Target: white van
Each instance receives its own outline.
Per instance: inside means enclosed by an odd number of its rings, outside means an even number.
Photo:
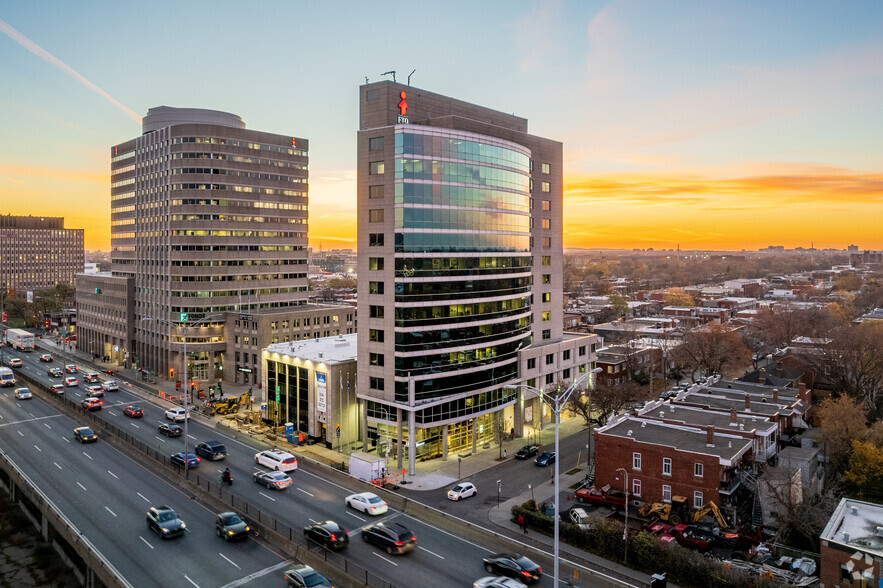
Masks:
[[[13,372],[10,368],[6,367],[0,367],[0,384],[4,387],[10,387],[16,385],[16,380]]]

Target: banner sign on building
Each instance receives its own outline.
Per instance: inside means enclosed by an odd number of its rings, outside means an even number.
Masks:
[[[326,412],[327,407],[326,404],[326,374],[322,373],[316,372],[316,380],[315,384],[316,394],[316,402],[318,411],[322,413]]]

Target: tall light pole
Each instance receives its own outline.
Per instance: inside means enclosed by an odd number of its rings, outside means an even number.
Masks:
[[[186,324],[188,317],[187,313],[181,313],[181,323],[175,323],[164,318],[150,317],[142,317],[141,321],[154,321],[172,327],[177,328],[183,339],[183,366],[185,383],[184,404],[184,416],[183,455],[185,466],[185,476],[189,475],[189,460],[187,454],[187,443],[189,418],[188,405],[188,397],[190,393],[190,385],[187,361],[187,338],[190,327],[194,327],[203,323],[208,320],[212,320],[223,316],[219,313],[213,313],[205,315],[200,319],[191,323],[189,328]]]
[[[596,385],[597,380],[593,379],[590,387],[587,387],[588,397],[588,420],[589,426],[587,453],[588,466],[591,467],[593,462],[593,425],[592,412],[591,391]],[[595,368],[588,373],[593,374],[598,374],[604,371],[602,368]]]
[[[544,394],[542,390],[526,384],[514,384],[503,387],[511,390],[521,388],[531,391],[546,402],[555,415],[555,454],[554,489],[554,517],[557,519],[553,521],[554,529],[554,586],[559,586],[559,537],[560,531],[558,522],[559,512],[559,476],[560,470],[557,466],[560,461],[559,451],[560,415],[568,400],[577,389],[582,382],[594,374],[594,370],[581,375],[562,393],[559,386],[555,395]]]
[[[627,535],[628,531],[628,506],[629,502],[628,473],[624,468],[618,468],[616,471],[624,473],[624,493],[626,497],[625,504],[625,521],[623,537],[625,548],[625,553],[624,560],[627,565],[628,547],[628,539]]]

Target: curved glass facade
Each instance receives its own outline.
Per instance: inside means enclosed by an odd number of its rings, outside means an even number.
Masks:
[[[395,181],[395,394],[397,401],[408,402],[408,382],[412,380],[417,403],[475,391],[491,405],[508,401],[511,395],[495,389],[517,376],[517,352],[531,343],[530,152],[523,147],[503,140],[460,131],[406,125],[396,129],[394,173]],[[458,410],[471,411],[472,397],[457,400]],[[438,421],[451,417],[446,410],[431,412]]]

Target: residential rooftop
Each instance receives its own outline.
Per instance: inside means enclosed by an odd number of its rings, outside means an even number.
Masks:
[[[883,558],[883,505],[866,502],[847,498],[843,498],[833,513],[820,537],[822,541],[834,542],[872,555],[878,558]]]

